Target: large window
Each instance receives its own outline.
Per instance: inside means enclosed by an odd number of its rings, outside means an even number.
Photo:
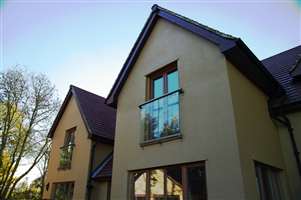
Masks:
[[[64,145],[60,148],[61,150],[60,156],[59,169],[70,169],[71,167],[72,156],[73,150],[75,143],[74,145],[75,136],[75,132],[76,128],[75,127],[66,131],[64,143]]]
[[[283,199],[282,194],[280,180],[279,173],[280,175],[280,170],[257,162],[255,164],[257,185],[261,200],[271,200],[271,199],[275,200],[279,200]]]
[[[148,170],[144,170],[131,173],[132,189],[131,199],[136,200],[205,200],[207,197],[206,191],[206,187],[205,168],[203,163],[197,163],[199,164],[182,165],[172,166],[155,169]]]
[[[55,200],[72,200],[73,195],[74,183],[75,182],[65,182],[63,183],[54,183],[53,186],[52,199]]]
[[[144,140],[146,141],[160,138],[177,134],[180,130],[179,123],[179,94],[181,90],[179,88],[179,82],[178,71],[176,67],[175,62],[162,69],[148,76],[148,84],[147,99],[148,101],[140,106],[141,110],[141,116],[143,124]]]

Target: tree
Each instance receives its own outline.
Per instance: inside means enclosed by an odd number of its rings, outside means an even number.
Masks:
[[[47,154],[50,144],[47,135],[51,122],[57,111],[59,106],[59,101],[55,88],[44,74],[40,74],[28,73],[23,69],[16,67],[0,72],[0,175],[0,199],[10,199],[12,193],[16,186],[41,160]],[[27,170],[17,176],[16,173],[21,164],[26,161],[29,164]]]
[[[42,199],[43,191],[44,191],[45,179],[46,173],[48,168],[48,164],[50,156],[50,148],[47,148],[44,155],[41,159],[37,166],[38,169],[40,173],[40,178],[35,180],[37,182],[38,180],[40,184],[36,184],[36,186],[40,188],[38,197],[39,195],[40,199]]]
[[[25,180],[19,183],[14,190],[11,196],[11,199],[26,200],[40,200],[42,199],[40,194],[41,192],[41,177],[35,179],[29,186],[28,181],[29,180]]]

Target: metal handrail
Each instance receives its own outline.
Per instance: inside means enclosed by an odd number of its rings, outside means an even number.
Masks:
[[[152,102],[156,101],[165,97],[173,94],[179,92],[180,94],[183,93],[183,89],[181,88],[179,89],[178,89],[169,93],[168,93],[156,98],[154,98],[143,103],[138,106],[141,110],[142,106],[146,105]]]

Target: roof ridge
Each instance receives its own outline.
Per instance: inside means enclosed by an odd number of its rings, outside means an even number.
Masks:
[[[172,13],[171,14],[183,19],[197,26],[200,26],[205,29],[211,32],[219,35],[227,39],[235,40],[240,38],[234,36],[230,34],[225,33],[218,30],[209,26],[205,25],[194,20],[177,13],[162,7],[156,4],[155,3],[152,7],[152,11],[155,12],[159,10],[164,10],[166,12]]]
[[[71,88],[77,89],[90,94],[93,95],[94,95],[101,98],[105,100],[105,97],[103,97],[99,95],[89,91],[81,88],[77,86],[71,84],[70,87]]]
[[[301,46],[301,45],[300,45],[293,47],[289,49],[282,51],[269,57],[263,59],[260,61],[264,61],[267,60],[276,56],[278,56],[282,54],[286,53],[293,50],[297,48],[300,48]]]

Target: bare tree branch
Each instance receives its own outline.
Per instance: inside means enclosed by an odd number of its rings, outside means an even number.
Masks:
[[[55,88],[45,75],[29,73],[19,68],[11,68],[6,71],[0,72],[0,199],[9,199],[18,183],[44,158],[48,151],[49,147],[49,143],[47,137],[47,133],[49,129],[50,123],[53,119],[58,109],[60,103],[57,97]],[[16,174],[22,162],[29,159],[33,161],[26,171],[17,176]]]

